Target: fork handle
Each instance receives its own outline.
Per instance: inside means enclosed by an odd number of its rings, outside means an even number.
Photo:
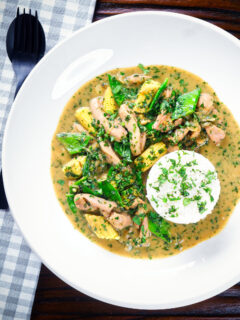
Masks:
[[[4,187],[2,174],[2,170],[0,173],[0,209],[8,210],[7,209],[9,208],[5,192]]]
[[[9,207],[5,192],[3,180],[2,171],[1,169],[0,176],[0,209],[7,210],[9,209]],[[17,85],[16,87],[14,99],[15,99],[16,96],[24,81],[31,70],[31,68],[29,68],[29,72],[27,69],[25,72],[19,73],[17,74],[19,75],[17,79]]]
[[[26,74],[26,76],[21,78],[21,79],[18,80],[15,92],[14,98],[14,100],[16,96],[23,83],[27,76]]]

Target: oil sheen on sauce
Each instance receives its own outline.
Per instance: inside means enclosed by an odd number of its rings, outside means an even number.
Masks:
[[[60,132],[68,132],[72,130],[72,125],[75,120],[74,114],[76,109],[82,106],[88,106],[90,99],[99,95],[103,95],[105,89],[100,84],[101,81],[107,82],[107,75],[105,74],[93,79],[81,87],[71,98],[65,107],[62,114],[52,141],[51,173],[54,186],[57,197],[64,211],[74,226],[92,241],[111,252],[130,257],[143,258],[161,258],[176,254],[214,236],[224,228],[240,196],[240,129],[232,114],[225,105],[221,103],[211,87],[199,77],[187,71],[175,67],[156,65],[158,66],[151,66],[150,76],[161,82],[167,77],[174,88],[182,90],[184,86],[189,91],[193,90],[197,84],[203,91],[213,95],[214,101],[219,102],[218,109],[223,119],[226,133],[226,137],[220,147],[216,147],[212,142],[201,148],[200,153],[209,159],[216,168],[221,185],[221,192],[219,200],[212,213],[198,223],[185,225],[175,224],[171,223],[170,233],[173,240],[170,244],[166,245],[161,239],[154,236],[151,239],[151,245],[147,248],[136,248],[128,252],[122,244],[115,240],[111,241],[107,240],[99,239],[89,230],[86,220],[82,214],[73,215],[70,210],[66,202],[65,195],[68,190],[68,184],[60,182],[65,179],[62,170],[62,165],[70,160],[70,156],[56,138],[56,134]],[[135,73],[139,73],[139,67],[132,67],[113,70],[107,73],[114,75],[124,72],[126,76]]]

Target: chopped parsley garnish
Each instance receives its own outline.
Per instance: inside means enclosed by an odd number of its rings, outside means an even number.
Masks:
[[[143,64],[138,64],[138,66],[144,74],[148,74],[150,71],[150,70],[144,67]]]

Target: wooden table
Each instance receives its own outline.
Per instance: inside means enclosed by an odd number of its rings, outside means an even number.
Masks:
[[[73,289],[59,279],[43,265],[42,266],[34,303],[32,313],[32,319],[44,320],[49,319],[53,320],[57,319],[61,320],[68,319],[92,319],[107,320],[156,319],[162,317],[166,320],[201,319],[209,320],[226,319],[240,319],[240,284],[213,298],[203,302],[190,306],[176,309],[155,311],[146,311],[129,309],[113,306],[93,299]],[[94,17],[94,21],[116,14],[140,10],[158,10],[182,13],[200,18],[212,23],[228,31],[240,39],[240,0],[104,0],[99,0],[97,4]]]

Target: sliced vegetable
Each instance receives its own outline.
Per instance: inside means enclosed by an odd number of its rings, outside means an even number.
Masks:
[[[101,187],[103,195],[108,199],[110,200],[115,201],[122,205],[122,199],[118,191],[111,183],[106,180],[100,182],[99,185]]]
[[[169,234],[170,225],[168,222],[161,217],[155,212],[150,212],[148,215],[148,225],[149,229],[153,234],[162,239],[166,242],[170,242],[170,232]]]
[[[89,214],[86,214],[84,215],[89,225],[98,238],[102,239],[106,239],[110,240],[111,239],[118,240],[120,239],[119,235],[116,230],[112,227],[110,223],[103,218],[102,216],[98,216]]]
[[[118,107],[115,101],[112,91],[110,87],[107,87],[106,91],[105,91],[103,103],[103,108],[104,112],[108,113],[109,114],[113,114],[118,108]]]
[[[190,92],[180,95],[177,99],[176,103],[176,107],[173,113],[172,114],[172,119],[175,120],[179,118],[187,116],[195,112],[197,104],[201,91],[200,87]]]
[[[79,123],[90,133],[94,135],[96,134],[96,131],[92,124],[93,122],[93,117],[91,112],[89,108],[87,107],[82,107],[78,109],[77,109],[75,113],[75,116]]]
[[[76,206],[74,202],[74,194],[66,194],[67,204],[68,202],[69,207],[74,214],[78,211],[77,210]]]
[[[138,169],[139,169],[143,172],[144,172],[151,168],[155,162],[156,163],[167,151],[167,149],[164,143],[160,142],[156,143],[157,144],[152,145],[147,149],[138,157],[134,160],[134,162]]]
[[[149,106],[153,98],[157,92],[160,87],[160,83],[154,80],[150,79],[150,80],[145,81],[139,91],[133,110],[138,113],[145,113],[149,111]]]
[[[163,91],[166,89],[168,81],[168,79],[167,77],[161,85],[154,97],[149,107],[149,111],[152,110],[152,109],[156,103]]]
[[[84,132],[82,133],[61,133],[57,134],[57,136],[58,140],[62,143],[69,153],[71,155],[77,154],[82,152],[84,149],[89,143],[92,138],[85,133]]]
[[[132,162],[131,157],[131,152],[130,145],[128,140],[120,142],[115,141],[113,147],[114,145],[114,149],[125,161],[129,162]]]
[[[62,167],[64,168],[62,169],[66,177],[79,177],[82,175],[83,167],[86,161],[87,156],[79,156],[79,157],[72,159]]]

